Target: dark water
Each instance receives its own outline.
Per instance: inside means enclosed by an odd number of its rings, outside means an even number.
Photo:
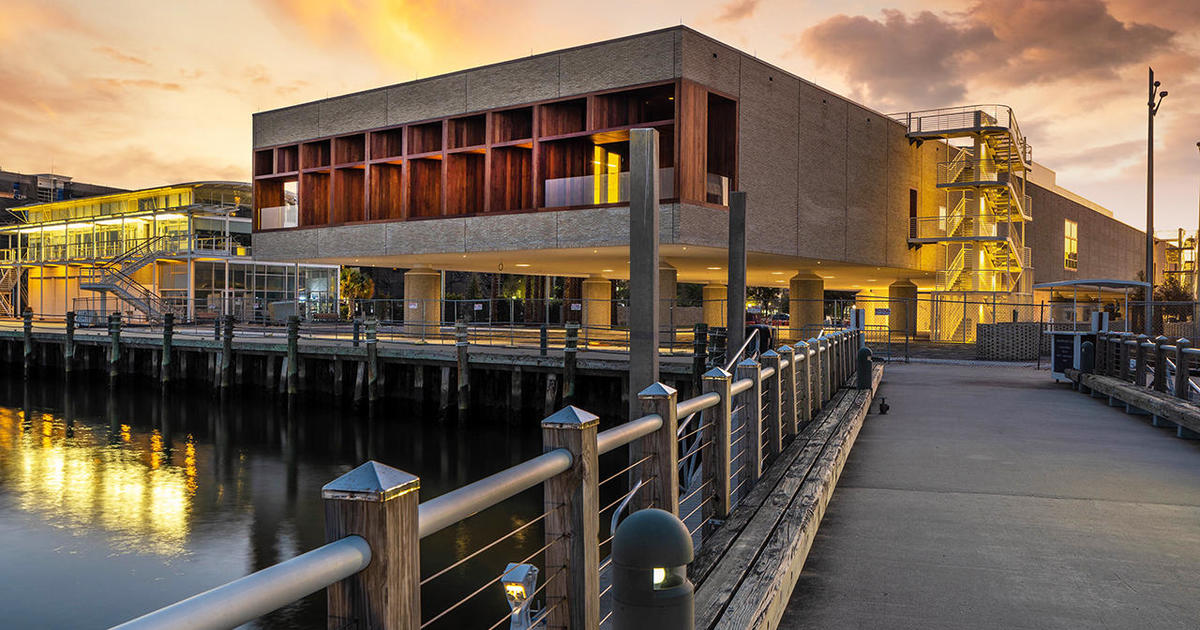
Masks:
[[[0,584],[0,626],[28,628],[107,627],[305,552],[324,543],[321,486],[364,461],[374,459],[421,476],[424,500],[541,453],[540,412],[477,408],[467,420],[445,419],[434,406],[392,400],[370,413],[310,400],[289,408],[281,399],[247,389],[222,398],[204,386],[163,394],[151,383],[127,383],[111,393],[105,381],[80,380],[64,385],[61,375],[45,375],[28,384],[13,376],[0,377]],[[542,513],[541,490],[535,489],[422,541],[422,575],[428,576]],[[540,521],[474,560],[422,587],[424,618],[429,619],[503,570],[504,564],[534,554],[544,543]],[[500,586],[492,586],[431,627],[491,627],[506,611]],[[260,628],[325,628],[325,599],[322,591],[256,622]],[[619,401],[591,401],[588,409],[619,407]]]

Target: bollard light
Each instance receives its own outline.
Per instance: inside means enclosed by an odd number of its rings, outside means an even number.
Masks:
[[[692,539],[686,527],[678,517],[664,510],[650,508],[634,512],[619,525],[613,540],[613,626],[615,630],[692,630],[694,623],[694,589],[686,574],[687,565],[694,557]]]
[[[535,627],[533,622],[530,597],[536,590],[538,575],[538,570],[536,566],[528,564],[509,563],[506,568],[501,578],[507,602],[510,607],[510,630],[530,630],[544,625],[539,621]]]

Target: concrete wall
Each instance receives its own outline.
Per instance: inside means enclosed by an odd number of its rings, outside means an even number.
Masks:
[[[873,265],[914,268],[931,255],[907,249],[909,189],[918,189],[918,204],[935,215],[941,194],[934,187],[936,152],[946,150],[932,142],[920,148],[909,144],[902,124],[694,31],[682,30],[682,76],[739,100],[738,187],[748,193],[748,250]]]
[[[679,44],[683,29],[672,28],[463,71],[255,114],[253,118],[253,144],[255,148],[469,112],[675,78],[680,75]]]
[[[1066,280],[1089,279],[1110,279],[1133,280],[1145,265],[1145,232],[1103,215],[1074,201],[1030,182],[1026,189],[1032,200],[1033,221],[1026,228],[1026,245],[1032,248],[1035,281],[1039,283]],[[1064,269],[1064,223],[1068,219],[1078,222],[1078,271]],[[1156,256],[1156,275],[1160,278],[1166,251],[1157,251]]]

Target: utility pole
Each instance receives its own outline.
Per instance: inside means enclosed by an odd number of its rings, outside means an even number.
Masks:
[[[1168,93],[1164,90],[1158,93],[1156,103],[1156,92],[1161,83],[1154,79],[1154,70],[1149,67],[1148,80],[1148,143],[1146,249],[1145,278],[1147,284],[1144,305],[1144,333],[1152,336],[1152,305],[1154,281],[1154,238],[1153,234],[1154,190],[1154,118],[1161,104],[1162,100]]]

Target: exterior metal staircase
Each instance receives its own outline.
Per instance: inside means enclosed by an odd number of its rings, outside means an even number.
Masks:
[[[93,269],[87,274],[81,274],[80,288],[105,293],[111,293],[117,296],[143,314],[149,320],[159,320],[170,308],[162,298],[133,279],[131,275],[160,257],[164,253],[169,237],[164,234],[147,240],[138,246],[127,251],[104,264]]]
[[[13,289],[16,285],[22,271],[20,267],[10,267],[0,268],[0,315],[12,317],[16,315],[11,297]]]

